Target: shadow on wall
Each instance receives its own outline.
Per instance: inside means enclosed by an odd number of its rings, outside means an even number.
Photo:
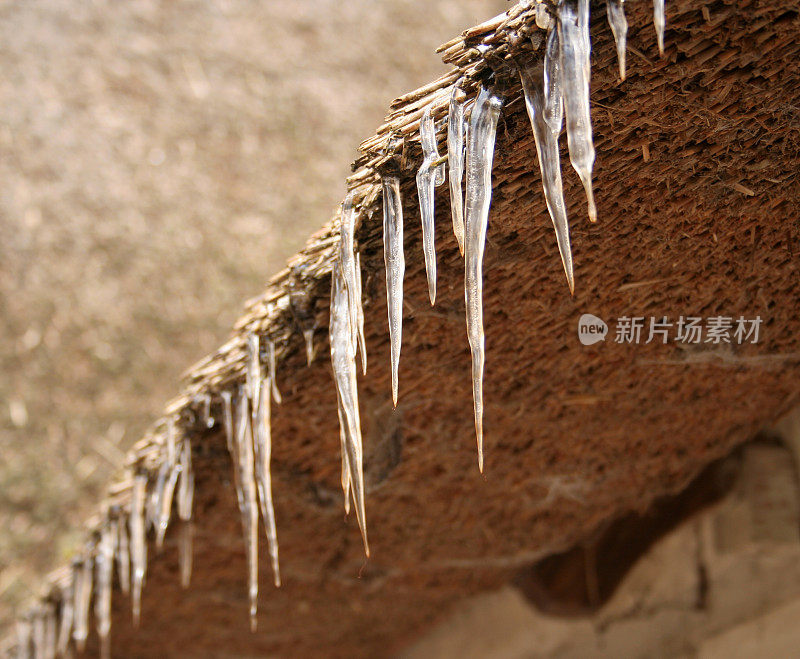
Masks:
[[[800,408],[774,427],[702,471],[681,493],[655,501],[646,512],[630,514],[605,526],[589,541],[560,554],[550,556],[520,571],[509,588],[465,602],[431,633],[408,650],[404,657],[502,657],[519,659],[533,657],[661,657],[687,655],[705,657],[795,656],[800,637],[795,621],[800,613],[800,498],[797,463],[800,447]]]

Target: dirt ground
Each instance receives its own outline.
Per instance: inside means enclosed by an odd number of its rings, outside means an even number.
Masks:
[[[0,324],[0,529],[0,637],[14,613],[33,593],[36,576],[71,554],[87,506],[99,498],[127,449],[176,391],[180,372],[223,341],[244,300],[258,293],[263,283],[327,217],[341,198],[356,144],[379,124],[392,97],[426,82],[444,69],[433,48],[463,29],[506,8],[500,0],[315,1],[254,3],[239,1],[113,3],[50,1],[0,2]]]

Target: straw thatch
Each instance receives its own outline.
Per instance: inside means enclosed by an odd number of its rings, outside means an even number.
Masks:
[[[385,124],[365,143],[348,184],[362,213],[357,236],[363,266],[369,373],[360,382],[372,558],[366,564],[354,519],[343,521],[336,402],[327,353],[329,275],[338,236],[337,218],[320,230],[260,297],[250,302],[227,345],[189,371],[183,392],[165,411],[180,414],[193,443],[196,476],[194,576],[189,591],[180,590],[175,539],[170,533],[163,554],[151,553],[140,630],[130,627],[130,601],[115,592],[111,647],[115,656],[246,655],[381,656],[415,637],[462,596],[506,584],[518,569],[585,540],[609,521],[631,511],[643,511],[659,496],[678,491],[714,459],[725,454],[800,399],[800,350],[797,330],[800,137],[800,24],[796,10],[780,0],[744,1],[703,6],[685,1],[667,3],[667,56],[658,58],[649,3],[629,3],[629,79],[619,83],[614,45],[602,6],[593,11],[592,108],[597,154],[595,185],[600,221],[588,225],[580,183],[562,153],[576,268],[576,295],[570,298],[542,197],[533,140],[511,54],[539,58],[542,35],[524,4],[442,46],[441,53],[454,70],[440,80],[395,100]],[[435,308],[427,300],[414,174],[420,161],[418,122],[423,107],[433,101],[437,120],[445,114],[447,86],[463,75],[468,97],[490,76],[506,98],[496,148],[494,191],[485,264],[486,383],[486,476],[476,470],[468,346],[464,328],[463,265],[452,235],[446,186],[436,190],[439,294]],[[220,425],[204,431],[197,420],[194,400],[205,391],[215,396],[243,379],[245,335],[256,329],[277,341],[282,405],[273,410],[273,479],[284,586],[273,589],[263,546],[257,634],[248,630],[245,559],[229,459]],[[608,341],[586,348],[577,341],[576,322],[583,312],[611,321],[623,316],[726,316],[764,319],[757,345],[652,343],[633,346]],[[406,220],[405,320],[398,409],[392,412],[380,217],[380,174],[400,174]],[[154,466],[162,436],[156,431],[137,446],[129,463]],[[306,368],[301,329],[312,326],[318,357]],[[111,498],[124,506],[129,485],[123,480]]]

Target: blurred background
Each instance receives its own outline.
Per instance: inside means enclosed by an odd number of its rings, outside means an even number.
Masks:
[[[375,130],[393,98],[427,82],[445,70],[433,49],[464,29],[506,9],[502,0],[198,1],[0,0],[0,484],[0,636],[4,636],[16,610],[35,594],[42,574],[67,558],[83,537],[80,524],[103,494],[127,451],[177,391],[181,372],[223,342],[245,299],[259,293],[269,276],[328,218],[341,197],[357,144]]]

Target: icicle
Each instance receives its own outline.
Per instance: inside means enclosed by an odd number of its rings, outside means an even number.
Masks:
[[[472,374],[475,421],[477,437],[479,470],[483,472],[483,399],[484,341],[482,301],[483,257],[492,191],[491,177],[496,129],[503,101],[482,87],[471,113],[468,144],[465,238],[465,293],[468,336],[472,354]]]
[[[44,659],[55,659],[56,655],[56,642],[57,624],[55,608],[53,602],[48,602],[44,614],[44,644],[43,653]]]
[[[271,383],[270,387],[274,401],[280,405],[282,402],[282,398],[277,385],[276,372],[276,354],[274,342],[271,339],[267,339],[267,349],[268,367],[269,379]],[[257,405],[253,402],[254,408],[252,409],[257,410]]]
[[[207,429],[213,428],[215,421],[211,413],[211,397],[209,393],[204,393],[198,397],[201,407],[201,420]]]
[[[234,445],[233,426],[231,404],[232,394],[228,391],[222,391],[220,395],[223,402],[223,410],[226,440],[229,452],[234,453]]]
[[[62,586],[58,634],[56,646],[57,654],[63,658],[67,655],[72,629],[74,614],[74,576],[75,572],[73,568],[68,579],[68,583]]]
[[[252,332],[247,335],[246,389],[248,398],[250,399],[252,409],[255,409],[260,395],[261,377],[260,348],[260,338],[257,333]]]
[[[570,292],[574,292],[574,277],[567,216],[563,194],[558,143],[558,137],[561,125],[561,98],[559,90],[557,58],[548,57],[554,52],[557,56],[558,48],[557,30],[549,33],[545,56],[545,67],[532,68],[518,63],[529,118],[533,129],[546,204],[556,232],[557,243],[568,282]],[[550,126],[557,123],[559,129],[555,130]],[[551,123],[546,121],[549,115]],[[550,95],[545,95],[549,88]]]
[[[354,499],[357,518],[362,535],[366,555],[369,556],[365,515],[363,468],[363,452],[360,426],[354,346],[351,339],[352,333],[349,323],[352,316],[350,312],[345,279],[336,263],[332,274],[330,338],[332,367],[341,408],[340,420],[344,422],[344,438],[347,460],[347,469]]]
[[[193,537],[194,529],[191,521],[186,521],[181,524],[179,540],[179,563],[181,578],[181,584],[182,588],[187,589],[190,584],[193,558]]]
[[[255,631],[257,623],[258,577],[258,514],[257,491],[255,479],[251,417],[247,396],[241,389],[237,397],[236,410],[236,440],[240,464],[240,475],[242,484],[243,500],[242,521],[247,555],[251,630]]]
[[[232,394],[228,391],[223,391],[221,395],[223,402],[224,423],[228,448],[232,461],[234,481],[234,487],[236,492],[238,505],[242,514],[244,514],[244,496],[242,488],[242,481],[240,475],[239,453],[236,439],[234,435],[234,425],[232,407]]]
[[[560,49],[560,69],[565,109],[568,143],[571,163],[581,179],[587,198],[589,220],[594,222],[598,219],[592,189],[592,170],[595,158],[595,152],[593,144],[589,100],[589,83],[590,73],[589,54],[590,50],[589,37],[589,0],[563,0],[559,5],[558,22]]]
[[[166,532],[169,525],[171,514],[174,492],[179,474],[179,469],[177,463],[171,465],[163,463],[159,471],[158,486],[157,490],[158,494],[158,510],[156,530],[156,545],[158,549],[162,548]]]
[[[117,535],[116,548],[116,556],[118,576],[122,593],[128,595],[130,588],[130,548],[126,520],[121,515],[119,509],[116,512],[117,517],[116,524]]]
[[[464,226],[463,203],[462,181],[464,169],[464,137],[465,125],[464,118],[463,93],[460,88],[463,78],[454,83],[449,103],[447,136],[449,183],[453,227],[461,255],[464,256]]]
[[[354,355],[357,341],[361,356],[363,373],[366,374],[366,353],[363,329],[363,314],[361,298],[360,275],[360,260],[357,262],[354,250],[355,212],[353,208],[353,194],[351,193],[346,196],[342,206],[341,235],[339,258],[340,267],[343,277],[348,300],[349,326]]]
[[[179,547],[179,561],[182,587],[187,588],[190,581],[192,565],[192,542],[193,530],[191,522],[194,491],[194,476],[191,463],[191,442],[185,436],[180,454],[179,468],[180,474],[178,485],[178,515],[182,523],[180,528]]]
[[[281,583],[280,577],[277,534],[272,492],[270,463],[271,459],[271,404],[268,396],[263,396],[261,400],[257,411],[254,431],[256,476],[261,512],[265,527],[272,566],[275,586],[279,587]],[[264,387],[269,387],[271,378],[269,375],[264,383]]]
[[[176,417],[171,415],[167,420],[166,446],[167,452],[167,461],[170,466],[176,465],[177,456],[176,441]]]
[[[83,559],[74,566],[74,614],[73,637],[80,652],[84,651],[88,633],[88,619],[92,593],[92,582],[93,560],[89,549]]]
[[[664,0],[653,0],[654,12],[654,24],[656,32],[659,52],[662,56],[664,53],[664,42],[665,20],[665,5]]]
[[[183,521],[189,521],[192,516],[192,508],[194,492],[194,477],[191,462],[191,444],[188,438],[184,437],[180,454],[179,470],[180,478],[178,486],[178,512],[179,518]]]
[[[360,253],[355,254],[356,264],[356,286],[357,294],[356,298],[357,310],[357,323],[358,343],[361,356],[362,370],[363,375],[366,375],[367,369],[366,353],[365,344],[366,346],[364,327],[365,322],[362,303],[362,279]]]
[[[351,474],[347,454],[347,443],[345,427],[345,418],[338,390],[337,391],[337,410],[340,428],[341,472],[341,483],[344,496],[344,503],[345,515],[349,515],[350,511],[350,484]]]
[[[315,300],[303,284],[301,272],[298,268],[294,272],[289,284],[289,306],[295,321],[302,332],[305,344],[307,363],[310,367],[315,353],[313,340],[316,327],[315,306]]]
[[[307,365],[310,366],[313,360],[314,356],[314,344],[313,346],[314,329],[312,328],[302,330],[305,343],[306,354],[307,360]]]
[[[624,9],[624,0],[607,0],[607,15],[608,21],[615,39],[619,65],[620,79],[625,81],[626,75],[626,42],[628,25]]]
[[[147,473],[143,470],[138,470],[134,478],[131,499],[131,507],[129,521],[130,530],[132,579],[131,580],[133,621],[134,626],[138,627],[141,608],[141,592],[146,572],[147,556],[147,549],[145,533],[144,506],[147,483]]]
[[[35,609],[31,615],[32,619],[32,635],[34,654],[34,659],[44,659],[45,632],[45,628],[43,612],[39,609]]]
[[[101,532],[96,559],[95,606],[95,613],[97,630],[101,646],[101,656],[106,657],[110,655],[109,642],[109,636],[111,625],[111,604],[112,580],[115,544],[117,534],[111,523],[107,523]]]
[[[387,301],[391,359],[392,404],[397,407],[398,393],[398,373],[402,339],[403,283],[405,271],[403,217],[398,177],[387,177],[382,180],[383,196],[383,240],[386,280]]]
[[[16,633],[17,637],[16,654],[18,659],[29,659],[33,656],[31,652],[32,636],[32,625],[27,621],[21,620],[16,623]]]
[[[437,275],[436,268],[435,235],[434,215],[435,209],[435,187],[444,183],[444,164],[439,162],[434,122],[431,116],[431,105],[425,107],[419,128],[424,160],[416,176],[422,222],[423,244],[430,302],[435,304]]]

